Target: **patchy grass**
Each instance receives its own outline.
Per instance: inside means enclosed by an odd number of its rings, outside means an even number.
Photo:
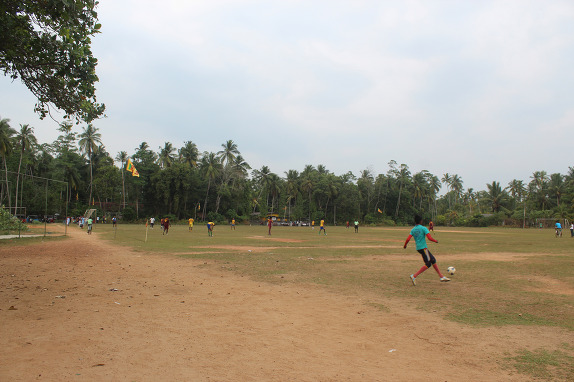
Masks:
[[[552,229],[463,228],[457,229],[439,227],[433,236],[439,240],[439,244],[429,243],[429,248],[436,257],[443,272],[449,266],[455,266],[457,270],[450,283],[440,283],[432,267],[419,277],[415,288],[408,277],[423,265],[412,241],[405,251],[402,246],[411,227],[375,228],[361,226],[359,234],[343,227],[327,227],[328,236],[319,235],[318,230],[305,227],[273,227],[271,236],[267,236],[267,226],[238,226],[236,231],[231,231],[228,226],[216,226],[213,237],[208,237],[206,227],[197,223],[192,233],[184,226],[172,226],[168,235],[162,235],[160,228],[148,229],[141,225],[119,225],[116,231],[109,225],[96,225],[93,231],[118,244],[129,246],[143,252],[172,254],[190,258],[210,260],[209,264],[262,281],[273,283],[312,283],[346,294],[375,294],[402,299],[422,310],[437,310],[447,319],[474,326],[533,325],[560,327],[574,331],[574,277],[571,271],[574,267],[574,258],[571,254],[574,241],[567,237],[555,239]],[[553,288],[547,287],[542,281],[559,285]]]
[[[516,356],[505,357],[502,367],[515,369],[519,373],[528,375],[535,379],[547,381],[574,381],[574,358],[561,350],[554,350],[550,351],[545,349],[538,349],[533,351],[525,350],[518,351]]]

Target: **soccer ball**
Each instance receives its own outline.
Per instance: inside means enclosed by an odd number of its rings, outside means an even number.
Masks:
[[[451,266],[447,268],[447,270],[448,274],[453,275],[454,275],[454,274],[456,271],[455,267]]]

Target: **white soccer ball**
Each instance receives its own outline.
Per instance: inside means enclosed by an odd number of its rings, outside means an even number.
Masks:
[[[447,270],[448,274],[453,275],[454,275],[454,274],[456,271],[455,267],[451,266],[447,268]]]

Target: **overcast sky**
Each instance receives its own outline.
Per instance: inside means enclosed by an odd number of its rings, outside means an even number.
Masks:
[[[281,177],[288,169],[303,170],[305,165],[323,165],[337,175],[369,169],[375,174],[387,173],[389,160],[408,165],[412,173],[426,169],[441,178],[444,173],[460,175],[466,188],[486,189],[486,182],[499,181],[503,187],[514,178],[528,181],[535,170],[566,174],[574,162],[574,0],[458,1],[308,0],[304,1],[222,0],[197,1],[175,0],[100,0],[98,12],[103,31],[93,39],[93,53],[98,59],[98,101],[106,104],[107,118],[95,122],[108,152],[114,157],[122,149],[131,155],[143,140],[156,152],[168,141],[179,149],[185,141],[193,141],[201,151],[219,151],[224,141],[233,140],[248,163],[256,170],[265,165]],[[11,126],[19,130],[19,124],[30,124],[41,142],[51,142],[58,136],[57,123],[48,118],[42,122],[33,111],[35,99],[23,84],[0,77],[0,117],[11,119]]]

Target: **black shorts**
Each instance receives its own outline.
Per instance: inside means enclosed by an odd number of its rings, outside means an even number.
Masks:
[[[422,256],[424,262],[427,267],[428,268],[429,268],[434,264],[436,263],[436,259],[428,249],[429,248],[423,248],[425,249],[417,250]]]

